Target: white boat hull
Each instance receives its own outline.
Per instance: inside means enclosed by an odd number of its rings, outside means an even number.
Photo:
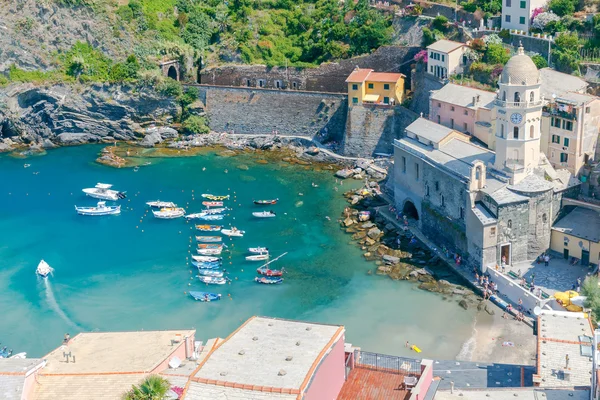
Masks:
[[[254,212],[251,214],[255,217],[260,218],[272,218],[276,217],[276,215],[275,213],[263,212]]]
[[[120,206],[108,207],[79,207],[75,206],[76,211],[79,215],[96,216],[111,215],[115,215],[120,214],[121,210]]]
[[[224,229],[220,231],[222,232],[221,233],[227,236],[234,237],[243,237],[245,232],[245,231],[230,229]]]
[[[254,248],[248,248],[248,251],[251,253],[259,254],[264,253],[268,254],[268,248],[264,247],[256,247]]]
[[[261,261],[268,260],[269,258],[269,254],[261,254],[259,255],[254,255],[245,257],[246,260],[249,261]]]
[[[162,219],[174,219],[182,217],[185,215],[185,210],[181,209],[177,209],[179,210],[168,210],[152,211],[155,218]]]
[[[176,204],[172,202],[156,201],[152,201],[145,203],[149,206],[153,208],[172,208],[176,207]]]
[[[197,253],[200,255],[210,256],[215,255],[219,255],[222,253],[222,249],[197,249]]]

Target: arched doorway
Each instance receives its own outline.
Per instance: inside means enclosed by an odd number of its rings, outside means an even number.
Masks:
[[[419,217],[418,212],[413,202],[409,200],[408,200],[404,202],[403,210],[403,214],[410,218],[417,220],[419,220]]]
[[[167,76],[172,79],[175,80],[179,81],[178,73],[176,67],[173,65],[171,65],[168,69],[168,71]]]

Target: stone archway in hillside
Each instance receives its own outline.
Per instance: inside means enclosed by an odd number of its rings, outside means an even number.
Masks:
[[[182,77],[181,71],[181,67],[179,61],[175,60],[171,60],[160,63],[160,67],[163,75],[170,78],[174,80],[180,81]]]
[[[168,70],[167,77],[172,78],[170,79],[177,80],[178,82],[179,78],[178,73],[175,67],[176,66],[171,65]]]
[[[409,200],[406,200],[404,204],[402,212],[405,215],[409,218],[411,218],[418,221],[419,220],[419,216],[418,211],[413,202]]]

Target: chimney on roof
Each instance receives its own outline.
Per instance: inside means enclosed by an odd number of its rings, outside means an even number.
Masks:
[[[473,96],[472,99],[473,106],[476,107],[477,103],[477,97],[475,96]]]

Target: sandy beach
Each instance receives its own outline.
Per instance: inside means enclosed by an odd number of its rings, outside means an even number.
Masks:
[[[494,315],[490,315],[484,308],[477,313],[473,330],[473,335],[463,346],[457,358],[458,360],[469,361],[534,365],[536,357],[536,338],[531,327],[521,322],[516,321],[512,316],[508,319],[502,318],[503,311],[487,300],[488,309],[494,311]]]

